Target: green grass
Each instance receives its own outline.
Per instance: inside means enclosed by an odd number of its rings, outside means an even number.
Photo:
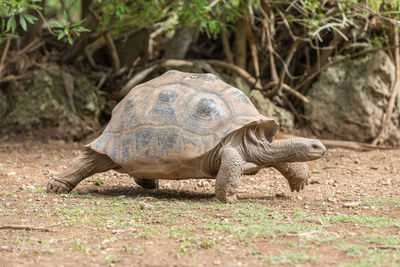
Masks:
[[[352,244],[340,243],[336,245],[337,249],[345,251],[347,256],[357,258],[353,261],[341,264],[341,266],[400,266],[400,250],[386,250],[375,247],[367,247],[362,245]]]
[[[399,246],[400,249],[400,237],[398,236],[385,236],[374,234],[364,234],[358,239],[362,242],[366,242],[367,243],[380,245],[387,246]]]
[[[356,225],[359,227],[375,228],[392,227],[400,227],[400,219],[388,217],[379,217],[363,215],[342,214],[334,215],[313,215],[301,210],[296,209],[294,215],[294,220],[302,222],[313,222],[317,223],[317,222],[321,223],[322,222],[325,227],[330,227],[334,224],[341,223],[348,223]]]
[[[290,251],[286,251],[276,255],[270,255],[263,258],[263,260],[269,264],[273,265],[282,264],[300,264],[309,262],[313,262],[317,260],[317,258],[303,251],[299,252]]]
[[[400,228],[400,219],[396,218],[347,214],[325,215],[316,215],[312,211],[295,208],[272,207],[264,204],[253,202],[227,204],[208,201],[168,200],[154,200],[149,203],[148,200],[139,197],[133,198],[123,196],[117,197],[101,197],[74,193],[54,197],[57,201],[44,202],[39,201],[21,202],[18,210],[23,213],[25,208],[36,211],[35,216],[49,225],[53,222],[61,222],[63,227],[90,227],[97,228],[102,237],[98,236],[98,249],[102,249],[101,239],[128,237],[134,239],[156,239],[160,237],[172,240],[174,245],[169,250],[178,257],[221,246],[234,245],[241,249],[249,249],[255,240],[261,240],[268,246],[279,246],[288,250],[281,253],[269,255],[256,249],[249,254],[267,265],[316,263],[320,260],[312,253],[313,249],[323,246],[329,246],[338,253],[343,253],[346,266],[363,266],[400,264],[400,251],[393,248],[383,250],[378,246],[400,246],[400,237],[393,234],[391,227]],[[50,241],[29,240],[20,236],[16,231],[12,241],[13,246],[22,249],[28,248],[35,253],[55,253]],[[99,252],[88,238],[73,236],[64,242],[72,252],[87,255],[95,255]],[[368,200],[363,205],[377,206],[390,204],[393,208],[399,200],[393,197],[377,200]],[[121,253],[140,254],[145,253],[145,248],[139,249],[127,244],[121,247]],[[353,244],[342,241],[349,236],[341,230],[344,226],[353,226],[351,239]],[[1,205],[0,215],[6,216],[17,207]],[[120,256],[112,256],[103,262],[110,264],[117,263]],[[32,190],[29,194],[33,194],[46,198],[40,191]],[[10,197],[15,193],[1,192],[2,197]],[[152,208],[143,208],[141,201],[147,202]],[[392,235],[382,234],[386,227],[391,231]]]
[[[398,208],[400,207],[400,198],[386,197],[388,198],[374,199],[367,199],[362,201],[362,205],[365,206],[373,206],[377,207],[392,206]]]
[[[387,217],[378,217],[370,216],[356,215],[352,215],[340,214],[342,215],[326,216],[324,217],[325,221],[329,222],[342,223],[349,223],[356,224],[360,226],[371,228],[375,228],[390,227],[394,226],[396,227],[400,227],[400,219]]]

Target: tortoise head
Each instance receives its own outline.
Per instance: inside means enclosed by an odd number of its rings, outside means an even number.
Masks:
[[[289,146],[287,147],[288,149],[293,151],[293,155],[292,160],[295,161],[308,161],[317,159],[323,156],[326,151],[325,147],[320,141],[316,139],[298,138],[291,138],[293,139],[284,140],[288,142],[289,142]]]
[[[246,161],[254,163],[260,166],[267,166],[272,163],[285,162],[302,162],[309,161],[321,158],[326,151],[325,147],[318,139],[298,138],[292,138],[273,141],[272,139],[276,132],[275,127],[266,127],[266,129],[260,129],[260,127],[249,127],[245,129],[243,141],[243,145],[239,148]],[[260,132],[264,132],[263,136]]]

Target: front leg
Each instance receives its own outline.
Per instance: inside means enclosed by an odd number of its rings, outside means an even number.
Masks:
[[[308,165],[304,162],[285,162],[281,163],[274,163],[273,167],[279,171],[280,171],[282,175],[286,178],[289,184],[290,188],[292,192],[295,191],[299,192],[302,189],[308,184],[308,179],[310,175]]]
[[[216,179],[215,191],[217,199],[223,202],[233,202],[237,201],[236,190],[239,185],[240,177],[242,176],[243,172],[244,161],[240,155],[237,150],[232,147],[226,147],[222,148],[221,155],[221,162],[219,170]]]

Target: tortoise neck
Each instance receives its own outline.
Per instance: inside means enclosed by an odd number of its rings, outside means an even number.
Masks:
[[[259,165],[267,165],[272,163],[287,162],[295,161],[296,155],[295,150],[293,144],[291,140],[283,140],[272,143],[268,142],[264,142],[247,150],[248,154],[250,157],[251,161]]]
[[[295,146],[293,139],[282,140],[278,141],[272,143],[267,140],[259,138],[253,131],[247,131],[244,136],[243,143],[241,147],[242,154],[246,161],[255,163],[258,165],[268,165],[272,163],[296,161],[297,156]]]

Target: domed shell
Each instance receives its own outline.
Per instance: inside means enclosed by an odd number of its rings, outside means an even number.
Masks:
[[[108,155],[112,160],[126,169],[143,168],[147,166],[164,166],[181,164],[203,155],[216,146],[224,137],[245,126],[256,125],[262,126],[267,132],[267,138],[271,141],[278,127],[275,121],[260,114],[244,93],[226,83],[213,74],[195,74],[176,71],[168,71],[161,76],[133,88],[125,98],[114,108],[110,122],[101,135],[87,146],[100,153]]]

